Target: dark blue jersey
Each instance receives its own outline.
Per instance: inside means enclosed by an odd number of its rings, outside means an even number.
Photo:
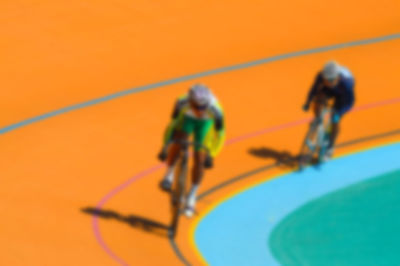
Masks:
[[[347,68],[341,67],[340,75],[338,84],[335,87],[331,88],[324,86],[322,74],[323,73],[319,72],[312,87],[309,93],[307,100],[308,105],[313,99],[316,94],[322,93],[329,98],[334,98],[334,110],[340,114],[338,115],[342,115],[350,110],[354,104],[355,101],[354,90],[355,81],[351,73]]]

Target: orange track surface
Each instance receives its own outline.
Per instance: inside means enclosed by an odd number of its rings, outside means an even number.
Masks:
[[[0,128],[50,111],[126,89],[198,72],[290,52],[387,35],[400,32],[400,2],[396,0],[370,1],[337,1],[332,5],[319,1],[254,1],[248,4],[241,1],[167,1],[61,1],[8,0],[0,2],[1,64]],[[316,72],[326,60],[334,58],[350,68],[356,77],[357,106],[399,98],[400,39],[303,56],[175,84],[135,94],[64,114],[0,135],[0,209],[3,217],[0,223],[0,265],[113,265],[117,263],[99,246],[93,233],[91,216],[81,211],[85,207],[95,207],[106,194],[136,174],[158,163],[155,158],[161,143],[161,135],[168,121],[173,102],[193,82],[200,81],[210,85],[225,107],[228,139],[307,117],[299,110]],[[99,227],[105,243],[120,258],[132,265],[176,265],[180,263],[164,234],[150,232],[117,220],[99,218]],[[246,171],[271,163],[272,159],[255,157],[249,153],[249,149],[265,147],[278,151],[297,152],[307,126],[303,125],[241,141],[226,147],[216,161],[216,168],[208,173],[201,187],[202,191]],[[167,195],[160,192],[157,186],[163,172],[160,170],[139,180],[107,201],[104,208],[125,216],[134,215],[165,224],[169,222],[169,203]],[[343,119],[340,142],[399,129],[400,104],[396,103],[353,113]],[[281,167],[236,183],[207,197],[198,204],[199,213],[225,195],[245,185],[282,171]],[[188,260],[196,265],[201,263],[189,243],[189,228],[192,221],[184,218],[176,241]],[[398,139],[398,135],[345,148],[341,152]]]

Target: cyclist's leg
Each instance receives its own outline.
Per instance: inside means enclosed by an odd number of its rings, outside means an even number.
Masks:
[[[174,166],[179,154],[180,149],[181,147],[179,143],[172,143],[170,148],[169,148],[167,160],[167,170],[163,180],[160,185],[162,189],[166,190],[170,190],[173,181],[174,175]],[[176,129],[172,138],[175,140],[186,140],[190,134],[194,131],[194,123],[190,117],[185,116],[179,124]]]
[[[331,116],[331,128],[328,150],[331,156],[332,155],[334,146],[339,133],[339,128],[340,130],[339,123],[340,125],[341,116],[334,110],[333,109]]]
[[[200,144],[195,146],[194,159],[194,163],[192,171],[192,186],[189,193],[187,203],[189,211],[193,211],[195,205],[197,192],[201,181],[204,175],[204,162],[206,157],[206,153],[201,150],[201,144],[203,144],[207,135],[212,128],[213,124],[213,120],[209,119],[210,120],[197,120],[194,133],[195,135],[195,143]]]
[[[163,140],[163,145],[160,152],[159,151],[158,157],[161,161],[165,161],[167,159],[168,155],[168,144],[170,143],[174,136],[176,131],[177,125],[179,123],[179,119],[174,119],[176,120],[171,121],[169,125],[167,127],[164,133]]]
[[[178,156],[180,148],[180,144],[178,143],[172,143],[170,149],[168,153],[167,163],[167,167],[168,165],[170,167],[174,165]],[[188,135],[184,132],[180,130],[177,130],[174,135],[174,140],[186,140],[188,137]]]
[[[318,94],[312,103],[312,109],[314,114],[314,118],[311,123],[309,131],[307,133],[306,142],[308,146],[309,147],[313,146],[313,147],[317,144],[313,142],[317,141],[315,139],[317,131],[316,128],[319,122],[319,118],[322,111],[323,105],[321,99],[321,94]]]
[[[184,116],[178,126],[173,137],[174,140],[187,140],[188,138],[193,132],[195,128],[195,120],[192,118],[188,116]],[[172,143],[169,153],[167,161],[167,165],[169,166],[173,166],[176,160],[179,153],[180,147],[181,145],[178,143]]]
[[[315,98],[313,102],[313,109],[315,117],[319,117],[321,113],[325,103],[328,97],[324,91],[320,91],[315,97]]]
[[[212,128],[213,124],[213,120],[212,119],[208,119],[206,120],[198,120],[196,124],[196,127],[194,132],[195,144],[196,142],[195,148],[194,165],[192,173],[192,183],[195,184],[199,184],[201,181],[204,171],[204,163],[206,155],[205,151],[202,150],[201,147],[205,142],[206,137],[209,132]]]
[[[322,106],[319,101],[315,100],[313,103],[313,112],[315,117],[319,117],[320,114],[322,109]]]

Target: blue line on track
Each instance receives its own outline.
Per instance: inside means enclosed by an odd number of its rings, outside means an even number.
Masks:
[[[136,93],[182,82],[199,78],[247,68],[295,57],[324,52],[357,46],[372,44],[387,41],[400,39],[400,33],[395,33],[393,34],[374,38],[355,41],[316,48],[279,55],[239,64],[228,66],[206,71],[170,79],[130,89],[115,93],[102,97],[66,107],[34,117],[0,128],[0,134],[4,134],[22,127],[59,115],[72,111],[84,108],[108,101],[125,96]]]

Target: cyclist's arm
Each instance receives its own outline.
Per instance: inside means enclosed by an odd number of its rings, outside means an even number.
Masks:
[[[215,119],[215,130],[218,131],[223,131],[225,127],[224,122],[224,118],[222,114],[218,116]]]
[[[225,139],[225,124],[223,111],[219,109],[214,107],[213,109],[214,117],[214,128],[216,133],[215,140],[214,144],[210,152],[210,156],[214,157],[220,152],[223,146]]]
[[[223,131],[224,129],[224,115],[222,109],[215,105],[216,106],[212,106],[211,109],[212,115],[214,119],[214,127],[216,131]]]
[[[184,106],[188,101],[186,98],[182,98],[178,99],[175,105],[173,110],[172,117],[173,120],[177,119],[180,114],[181,111]]]
[[[164,146],[168,144],[170,142],[176,127],[178,123],[179,117],[181,116],[181,112],[187,102],[187,99],[184,97],[180,97],[176,102],[174,106],[173,111],[171,116],[172,120],[171,121],[168,125],[164,133],[163,140]]]
[[[315,80],[310,90],[307,98],[306,103],[307,106],[310,105],[310,104],[314,97],[317,93],[321,86],[322,82],[322,77],[320,73],[319,73],[315,79]]]
[[[174,108],[173,111],[171,118],[174,119],[175,119],[179,116],[180,108],[178,103],[176,103]]]

